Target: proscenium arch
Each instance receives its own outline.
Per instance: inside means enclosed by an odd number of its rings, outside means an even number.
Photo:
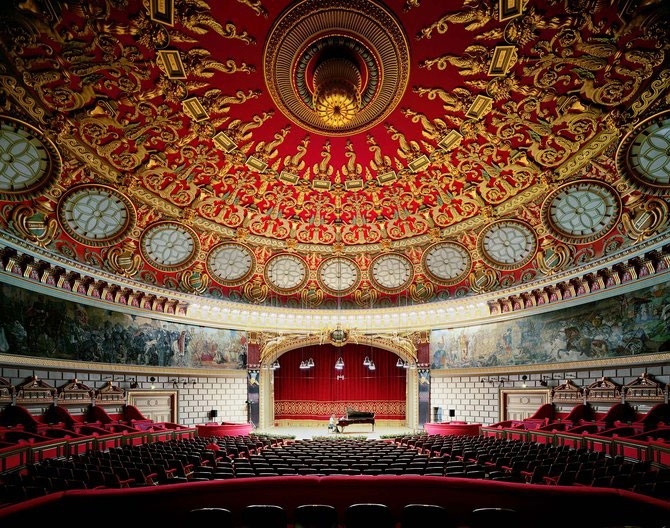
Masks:
[[[406,370],[406,426],[414,429],[418,428],[418,385],[417,350],[411,337],[393,334],[375,335],[358,335],[348,338],[345,342],[335,343],[329,339],[325,339],[323,334],[296,335],[283,334],[261,340],[260,358],[259,409],[259,429],[266,429],[274,425],[274,379],[271,364],[285,353],[293,350],[316,345],[331,345],[340,346],[351,343],[355,344],[366,345],[395,354],[411,367]]]

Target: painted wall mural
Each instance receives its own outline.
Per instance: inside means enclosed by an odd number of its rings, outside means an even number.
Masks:
[[[0,353],[40,357],[54,359],[87,361],[116,364],[174,367],[200,367],[228,369],[245,369],[247,362],[247,337],[244,331],[211,328],[165,321],[87,306],[0,283]]]
[[[485,367],[569,362],[666,352],[670,352],[670,282],[604,300],[505,322],[461,328],[435,330],[431,332],[430,353],[432,369]]]

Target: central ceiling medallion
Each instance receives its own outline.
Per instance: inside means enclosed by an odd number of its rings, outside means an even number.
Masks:
[[[287,118],[305,128],[321,135],[342,136],[368,129],[384,120],[400,102],[409,81],[409,49],[405,33],[394,15],[384,5],[368,0],[303,0],[294,3],[278,17],[267,38],[264,53],[264,72],[266,85],[276,105]]]
[[[315,110],[327,126],[338,128],[345,126],[356,116],[361,106],[361,75],[356,65],[351,61],[345,58],[332,58],[324,61],[315,68],[314,77],[315,92],[313,99],[313,105]]]

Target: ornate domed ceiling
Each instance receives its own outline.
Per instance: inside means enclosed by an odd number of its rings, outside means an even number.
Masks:
[[[523,306],[536,304],[547,289],[583,291],[588,274],[620,265],[628,276],[653,272],[658,262],[665,262],[670,184],[669,8],[664,2],[559,1],[301,0],[203,0],[10,1],[1,6],[0,195],[5,266],[47,283],[62,280],[95,296],[129,302],[123,288],[144,288],[155,300],[181,294],[240,303],[300,308],[370,308],[418,305],[458,299],[519,293]]]

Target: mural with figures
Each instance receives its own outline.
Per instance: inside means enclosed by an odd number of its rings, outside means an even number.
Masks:
[[[627,356],[670,352],[670,282],[600,301],[505,322],[461,328],[436,330],[431,332],[430,353],[432,369],[485,367],[567,362],[612,358]]]
[[[165,321],[82,305],[0,283],[0,353],[34,356],[53,359],[89,361],[101,363],[174,367],[200,367],[230,369],[246,369],[247,351],[247,332],[232,330],[208,328]]]

